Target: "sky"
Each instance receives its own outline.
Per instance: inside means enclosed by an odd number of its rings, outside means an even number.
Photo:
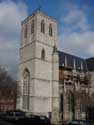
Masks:
[[[27,16],[32,14],[39,6],[41,7],[41,11],[50,16],[56,19],[58,24],[58,43],[57,45],[59,50],[78,56],[84,58],[94,57],[94,0],[0,0],[0,65],[4,67],[16,80],[17,76],[19,60],[19,52],[21,25],[20,26],[21,21],[27,17]]]

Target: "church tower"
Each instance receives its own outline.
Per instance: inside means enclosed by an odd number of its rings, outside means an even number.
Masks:
[[[19,74],[19,89],[17,103],[17,108],[33,114],[51,116],[53,121],[54,121],[54,116],[56,117],[55,120],[58,119],[59,105],[59,68],[58,55],[56,47],[57,41],[57,24],[56,20],[46,15],[39,11],[36,11],[30,16],[25,19],[21,24],[21,35],[20,54]]]

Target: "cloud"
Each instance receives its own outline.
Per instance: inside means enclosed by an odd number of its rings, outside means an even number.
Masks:
[[[85,12],[76,6],[75,5],[71,5],[70,8],[68,4],[68,9],[66,14],[65,12],[65,15],[61,18],[62,22],[61,26],[62,28],[61,32],[62,31],[59,35],[59,41],[58,46],[60,50],[77,55],[81,57],[85,57],[85,58],[87,57],[94,56],[94,33],[93,29],[91,32],[90,28],[91,28],[86,14]]]
[[[59,38],[59,45],[58,45],[60,50],[70,53],[72,53],[72,54],[80,56],[85,58],[90,56],[94,56],[94,32],[91,32],[87,31],[89,32],[79,33],[74,33],[74,32],[67,35],[67,34],[62,36],[62,34]]]
[[[66,28],[69,29],[70,27],[71,31],[74,31],[78,31],[76,30],[83,32],[89,30],[89,25],[85,14],[84,11],[80,10],[79,8],[74,6],[75,7],[70,7],[70,9],[66,15],[64,16],[62,20],[63,24],[63,26],[64,24]]]
[[[18,53],[20,38],[19,36],[20,32],[20,24],[23,19],[27,16],[27,7],[23,2],[19,2],[15,3],[13,1],[9,0],[4,0],[0,2],[0,11],[1,9],[0,14],[0,65],[4,66],[15,78],[17,73],[18,60],[19,56],[18,58]]]
[[[61,33],[59,35],[59,39],[58,46],[60,50],[71,53],[78,56],[85,57],[94,56],[94,32],[92,31],[90,31],[90,24],[89,24],[87,16],[88,16],[85,12],[85,11],[88,12],[86,9],[87,8],[85,5],[85,9],[82,9],[79,8],[73,4],[75,0],[71,0],[73,2],[69,2],[70,0],[66,0],[65,4],[63,3],[59,9],[63,8],[63,15],[60,22],[60,29]],[[18,1],[14,2],[14,0],[2,0],[0,3],[0,64],[3,66],[15,77],[17,73],[17,69],[19,57],[18,55],[19,51],[18,52],[19,47],[20,37],[20,23],[23,19],[27,17],[28,13],[27,11],[27,7],[22,1],[20,2]]]

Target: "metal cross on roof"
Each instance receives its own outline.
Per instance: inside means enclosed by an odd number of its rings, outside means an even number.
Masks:
[[[41,11],[40,10],[41,8],[40,1],[38,0],[36,0],[37,6],[37,10]]]

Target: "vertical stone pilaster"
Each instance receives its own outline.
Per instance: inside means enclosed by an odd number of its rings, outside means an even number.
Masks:
[[[53,51],[52,58],[52,120],[51,118],[52,124],[57,124],[55,125],[59,124],[60,120],[59,113],[60,108],[60,104],[59,101],[60,103],[59,90],[59,74],[58,70],[59,66],[59,60],[57,50],[55,46]]]
[[[22,82],[24,81],[21,81],[17,83],[17,100],[16,109],[22,109],[22,97],[23,89]]]
[[[67,108],[67,100],[66,93],[63,93],[63,99],[64,97],[63,106],[63,121],[66,121],[68,119]]]

